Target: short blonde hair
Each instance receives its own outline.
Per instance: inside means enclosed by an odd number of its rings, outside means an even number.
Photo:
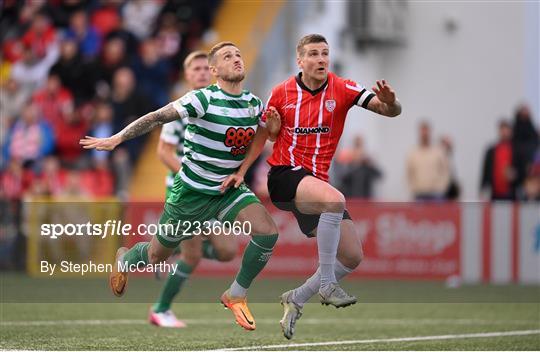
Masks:
[[[194,60],[201,58],[208,59],[208,54],[203,51],[198,50],[198,51],[191,52],[185,59],[183,63],[183,66],[184,70],[188,68]]]
[[[229,46],[237,47],[234,43],[226,41],[224,41],[218,43],[211,48],[208,54],[208,60],[210,64],[214,62],[215,56],[217,52],[218,51],[224,47]]]
[[[327,44],[329,44],[328,43],[325,37],[319,34],[310,34],[301,38],[298,43],[296,49],[298,57],[299,56],[303,56],[305,52],[305,45],[313,43],[319,43],[323,42]]]

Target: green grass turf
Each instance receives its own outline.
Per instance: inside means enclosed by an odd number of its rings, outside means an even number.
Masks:
[[[76,280],[32,280],[23,276],[1,274],[2,302],[0,313],[0,349],[93,350],[193,350],[272,345],[277,344],[376,339],[540,329],[540,306],[537,286],[468,286],[453,290],[445,289],[444,285],[425,282],[396,282],[350,281],[344,285],[350,292],[359,296],[361,303],[345,309],[336,309],[313,303],[305,306],[303,318],[298,321],[295,337],[291,342],[283,338],[278,324],[282,310],[276,299],[279,292],[294,286],[299,280],[278,280],[266,279],[256,282],[250,294],[251,301],[269,303],[249,303],[257,322],[257,331],[246,332],[232,322],[232,314],[217,303],[217,298],[229,280],[192,279],[184,294],[192,303],[176,303],[172,309],[190,325],[185,329],[162,329],[149,325],[145,321],[150,303],[104,303],[96,299],[97,303],[56,303],[69,301],[69,294],[81,285],[86,289],[94,287],[92,294],[99,298],[107,292],[104,280],[84,281],[89,287]],[[300,350],[540,350],[540,334],[535,335],[405,342],[384,342],[361,344],[297,347],[292,349]],[[134,291],[154,296],[161,283],[148,279],[131,280],[128,295],[135,297]],[[39,287],[62,294],[56,301],[43,299],[38,303],[28,303],[39,295]],[[32,289],[38,293],[33,297],[22,291],[18,302],[13,291]],[[198,292],[202,297],[198,303],[194,296]],[[80,292],[74,299],[81,299]],[[424,299],[413,299],[415,295]]]

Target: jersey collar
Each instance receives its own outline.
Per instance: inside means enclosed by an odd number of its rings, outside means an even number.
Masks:
[[[322,86],[315,90],[312,90],[305,85],[301,79],[302,75],[302,72],[299,72],[297,76],[295,78],[297,83],[302,89],[307,91],[308,92],[313,96],[317,95],[320,92],[327,86],[328,82],[328,76],[327,79],[323,84]]]

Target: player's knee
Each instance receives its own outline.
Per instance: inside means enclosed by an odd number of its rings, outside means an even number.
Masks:
[[[185,262],[189,266],[193,267],[197,266],[200,261],[202,257],[202,253],[199,249],[199,251],[189,251],[183,252],[181,256],[181,260]]]
[[[150,250],[148,252],[148,260],[149,264],[154,265],[159,263],[167,259],[168,258],[154,251]]]
[[[230,261],[234,259],[237,251],[236,248],[223,248],[225,249],[221,249],[216,253],[217,259],[218,261],[222,262],[226,262]]]
[[[257,228],[252,231],[251,234],[254,235],[254,234],[259,235],[273,235],[278,233],[278,231],[276,225],[272,223],[265,223],[263,224],[258,224]]]
[[[269,214],[266,214],[264,220],[256,222],[251,222],[251,230],[250,235],[256,234],[257,235],[270,235],[277,234],[278,232],[277,226],[272,219]]]
[[[323,205],[323,212],[327,212],[340,213],[344,212],[346,204],[345,196],[340,192],[336,190],[335,191],[328,194]]]
[[[270,235],[277,234],[278,230],[276,225],[271,218],[268,217],[265,221],[260,224],[260,231],[256,232],[259,234]]]

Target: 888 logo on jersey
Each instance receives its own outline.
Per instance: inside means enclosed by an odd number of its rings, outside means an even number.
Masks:
[[[227,147],[231,147],[231,154],[235,156],[246,154],[247,148],[251,142],[255,134],[255,130],[251,127],[247,128],[241,128],[231,127],[227,129],[224,143]]]

